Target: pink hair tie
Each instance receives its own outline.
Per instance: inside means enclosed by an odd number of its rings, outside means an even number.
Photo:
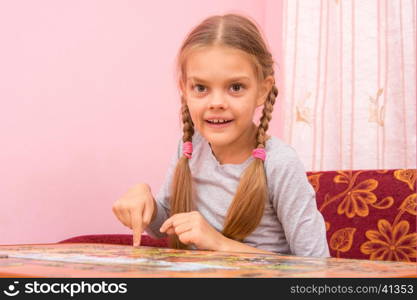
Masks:
[[[189,159],[191,159],[192,155],[193,148],[192,144],[193,143],[188,141],[184,143],[183,144],[183,154]]]
[[[261,148],[258,148],[254,149],[252,153],[253,157],[258,158],[264,161],[265,161],[266,155],[265,149]]]

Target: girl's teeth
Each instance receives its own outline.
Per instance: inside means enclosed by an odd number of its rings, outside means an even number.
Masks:
[[[215,123],[225,123],[228,121],[226,120],[212,120],[208,122]]]

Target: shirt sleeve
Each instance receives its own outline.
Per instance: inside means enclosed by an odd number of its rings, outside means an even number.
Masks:
[[[163,183],[160,189],[155,198],[155,200],[157,207],[157,214],[152,222],[148,226],[145,230],[151,237],[156,238],[162,238],[168,236],[164,233],[161,233],[159,230],[165,220],[169,218],[170,212],[170,207],[169,203],[170,189],[173,176],[178,160],[181,154],[181,139],[178,144],[177,150],[175,154],[171,159],[171,161]]]
[[[304,166],[293,149],[289,147],[288,154],[278,168],[274,168],[272,178],[274,178],[274,196],[272,200],[277,213],[277,216],[283,226],[284,232],[292,254],[299,256],[328,257],[330,256],[327,242],[325,225],[323,216],[317,208],[316,197],[315,191],[308,180]]]

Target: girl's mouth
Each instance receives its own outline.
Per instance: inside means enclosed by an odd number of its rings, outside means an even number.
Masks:
[[[228,127],[234,121],[232,120],[205,120],[206,124],[211,128],[220,129]]]

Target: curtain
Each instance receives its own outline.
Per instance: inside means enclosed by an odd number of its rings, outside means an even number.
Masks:
[[[284,128],[283,139],[296,150],[308,170],[312,171],[370,169],[416,168],[416,23],[415,18],[416,0],[283,0],[283,50],[284,94],[282,103]]]

